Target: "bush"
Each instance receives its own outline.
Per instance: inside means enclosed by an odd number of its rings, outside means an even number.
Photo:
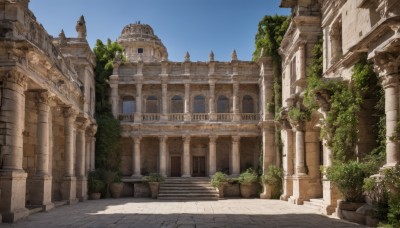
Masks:
[[[88,192],[91,193],[97,193],[101,192],[104,188],[105,187],[105,183],[99,178],[99,173],[95,171],[93,173],[93,171],[89,173],[88,178]]]
[[[363,187],[365,177],[366,178],[373,174],[374,169],[370,167],[369,163],[360,163],[356,161],[351,161],[347,163],[340,163],[338,162],[332,166],[326,169],[326,175],[329,180],[335,183],[338,189],[342,195],[344,200],[350,202],[364,202]]]
[[[165,179],[161,174],[157,173],[150,173],[148,176],[144,176],[142,179],[143,181],[148,182],[164,182],[165,180]]]
[[[223,182],[228,182],[228,179],[226,174],[222,172],[217,172],[212,176],[211,181],[211,185],[215,188],[219,187],[222,181]]]
[[[239,183],[242,184],[250,184],[254,183],[258,181],[258,176],[254,169],[250,168],[243,172],[242,172],[238,178]]]
[[[261,183],[264,184],[264,183],[272,185],[282,186],[283,180],[283,169],[279,167],[272,165],[270,165],[266,174],[262,175],[260,179]]]

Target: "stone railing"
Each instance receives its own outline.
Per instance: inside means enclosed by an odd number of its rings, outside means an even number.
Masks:
[[[258,121],[259,119],[259,114],[257,113],[242,113],[241,116],[242,121]]]
[[[232,113],[217,113],[217,121],[223,121],[228,122],[232,121],[233,117]]]
[[[132,123],[135,119],[134,120],[134,115],[132,114],[120,114],[118,119],[121,121],[132,121]]]
[[[201,114],[192,114],[192,121],[205,121],[209,119],[209,118],[208,114],[204,114],[205,113]]]
[[[157,114],[142,114],[142,117],[143,121],[149,122],[158,121],[160,120],[160,114],[156,113]]]
[[[184,121],[184,114],[182,113],[171,113],[173,114],[169,114],[168,120],[171,121]]]

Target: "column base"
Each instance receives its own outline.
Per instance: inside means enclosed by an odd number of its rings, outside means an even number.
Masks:
[[[36,176],[33,176],[30,180],[29,192],[31,196],[30,199],[32,205],[42,206],[43,210],[44,211],[48,211],[54,208],[54,204],[51,202],[52,188],[52,177],[48,175],[38,176],[40,175]]]
[[[184,174],[180,177],[187,178],[191,177],[191,175],[189,174]]]
[[[63,179],[62,188],[62,192],[61,190],[62,195],[62,199],[68,201],[68,204],[75,204],[79,201],[76,197],[76,177],[64,177]]]
[[[0,207],[0,211],[2,215],[2,221],[7,222],[14,222],[29,215],[29,210],[25,208],[26,183],[27,175],[22,169],[17,171],[0,171],[0,186],[1,192]]]
[[[341,199],[340,194],[336,187],[331,181],[327,180],[323,180],[323,193],[324,207],[322,208],[322,212],[327,215],[332,215],[335,211],[337,207],[337,200]]]
[[[281,200],[288,201],[288,200],[293,194],[293,177],[291,176],[286,176],[285,178],[284,176],[283,189],[283,193],[280,197]]]
[[[312,178],[306,175],[302,174],[298,174],[293,177],[293,195],[289,198],[289,202],[299,205],[303,204],[304,201],[309,200],[313,198],[321,198],[322,196],[322,186],[321,182],[319,178]]]
[[[77,193],[76,196],[79,201],[82,202],[88,199],[87,190],[87,178],[85,177],[77,177],[76,188]]]

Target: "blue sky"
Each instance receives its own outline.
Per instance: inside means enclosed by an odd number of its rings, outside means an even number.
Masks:
[[[75,25],[80,15],[84,15],[87,23],[88,41],[92,49],[96,40],[100,39],[104,41],[108,38],[116,40],[125,25],[139,21],[144,24],[148,24],[152,26],[156,34],[161,39],[168,50],[170,61],[183,61],[187,50],[191,54],[191,61],[207,61],[210,51],[214,52],[216,61],[229,61],[231,52],[236,48],[239,60],[251,60],[254,49],[254,38],[257,31],[258,22],[266,15],[288,15],[290,11],[286,9],[279,9],[280,0],[31,0],[30,7],[39,22],[45,27],[49,34],[57,37],[62,28],[68,37],[76,37]]]

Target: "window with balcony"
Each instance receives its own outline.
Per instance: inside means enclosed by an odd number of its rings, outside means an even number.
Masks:
[[[205,97],[201,95],[199,95],[195,97],[194,100],[193,112],[196,113],[205,113],[206,111],[205,105],[206,107],[205,101]]]
[[[146,100],[146,113],[159,113],[158,100],[159,99],[155,96],[148,96]]]
[[[122,103],[122,113],[126,115],[130,115],[135,113],[136,109],[136,103],[134,98],[132,97],[124,97]]]
[[[229,103],[229,99],[225,96],[221,95],[223,96],[219,96],[217,102],[217,113],[228,113],[230,112]]]
[[[169,112],[174,113],[183,113],[184,109],[184,104],[183,100],[181,96],[175,95],[177,96],[173,96],[171,100],[171,111]]]
[[[243,98],[242,103],[242,113],[255,113],[254,102],[253,97],[249,95],[245,95]]]

